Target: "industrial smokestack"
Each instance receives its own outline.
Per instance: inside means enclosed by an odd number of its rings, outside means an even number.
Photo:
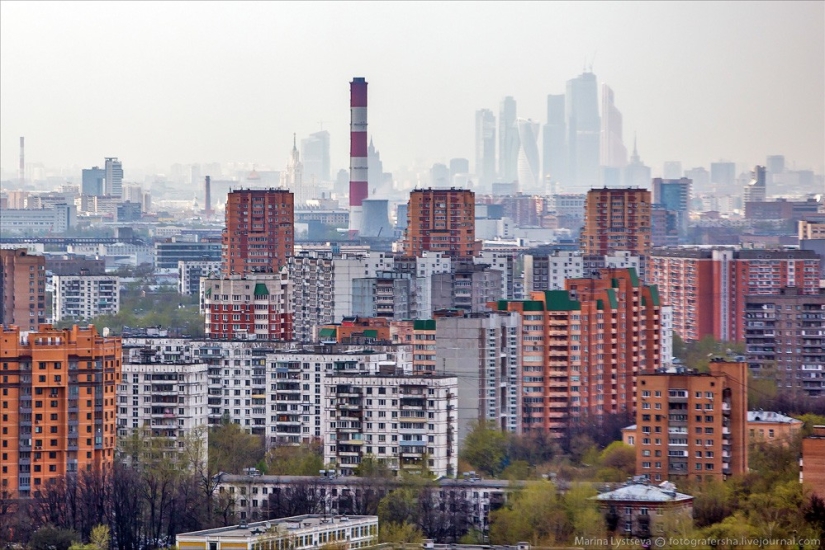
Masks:
[[[350,207],[349,230],[350,235],[356,235],[361,228],[362,210],[362,202],[368,195],[367,120],[367,83],[364,77],[355,77],[350,84],[351,96],[351,138],[349,203]]]
[[[19,169],[19,178],[21,186],[25,184],[25,163],[24,142],[24,138],[22,135],[20,138],[20,146]]]
[[[211,190],[211,179],[209,175],[206,175],[204,182],[204,212],[206,217],[212,216]]]

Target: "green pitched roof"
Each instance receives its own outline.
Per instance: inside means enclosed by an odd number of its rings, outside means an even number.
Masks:
[[[660,306],[660,299],[657,285],[650,285],[649,287],[650,289],[651,297],[654,306]]]
[[[269,294],[268,290],[265,284],[260,282],[259,282],[255,284],[254,293],[254,297],[268,296]]]
[[[545,300],[548,311],[564,311],[581,310],[581,304],[579,301],[571,299],[567,290],[549,290],[545,292]]]
[[[617,309],[618,307],[618,303],[616,294],[615,290],[611,288],[606,290],[609,302],[612,309]]]
[[[633,287],[639,287],[640,281],[635,267],[631,267],[629,268],[628,268],[631,281]]]
[[[378,331],[373,329],[368,329],[364,331],[364,337],[367,338],[377,338],[378,336]]]
[[[336,338],[337,329],[333,328],[322,328],[319,332],[319,338],[324,339],[332,339]]]

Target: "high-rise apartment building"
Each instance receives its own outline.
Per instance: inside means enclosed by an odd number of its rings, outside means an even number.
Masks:
[[[205,468],[208,462],[208,404],[207,365],[202,362],[192,362],[184,359],[180,349],[162,351],[140,346],[124,349],[124,362],[122,368],[122,380],[118,394],[117,422],[121,451],[129,451],[128,445],[131,435],[146,435],[156,442],[160,442],[164,459],[178,462],[181,466],[199,469]]]
[[[703,480],[713,479],[722,480],[731,475],[739,475],[748,472],[747,397],[747,363],[715,360],[709,364],[710,372],[699,374],[681,367],[639,374],[638,380],[636,418],[636,471],[638,475],[646,475],[653,481],[688,479]]]
[[[49,481],[77,472],[97,470],[113,463],[115,446],[116,388],[120,382],[122,353],[120,337],[101,337],[93,326],[60,330],[44,323],[36,330],[25,334],[16,326],[0,328],[0,360],[2,371],[2,432],[0,451],[0,492],[6,498],[31,497],[46,486]]]
[[[106,170],[96,166],[90,169],[82,169],[82,182],[81,191],[82,195],[93,196],[101,196],[104,194],[106,175]]]
[[[660,340],[659,297],[655,286],[642,285],[634,269],[605,269],[600,272],[599,278],[568,279],[565,290],[533,292],[527,301],[502,301],[494,304],[496,310],[518,312],[521,316],[521,344],[522,432],[547,432],[556,438],[567,435],[570,429],[585,423],[601,423],[605,414],[630,414],[635,408],[636,375],[641,371],[656,368],[660,365]]]
[[[247,189],[233,191],[228,194],[226,205],[226,226],[223,232],[223,243],[222,272],[224,276],[233,275],[241,275],[254,272],[276,272],[286,264],[288,256],[293,255],[294,241],[294,194],[285,189]]]
[[[192,296],[199,296],[201,277],[215,277],[220,275],[221,261],[178,261],[178,292],[183,295]]]
[[[502,101],[500,105],[499,118],[499,130],[498,134],[499,144],[499,165],[498,176],[501,181],[511,183],[517,180],[518,176],[518,167],[519,135],[517,125],[516,101],[513,97],[507,96]]]
[[[330,157],[330,135],[328,131],[323,130],[312,134],[307,138],[302,140],[301,155],[303,159],[303,176],[305,181],[316,186],[320,183],[331,182]]]
[[[777,294],[746,297],[744,326],[747,362],[754,376],[775,379],[778,388],[784,392],[792,392],[796,395],[820,396],[825,393],[825,290],[815,295],[800,293],[799,288],[782,288]]]
[[[599,114],[597,80],[593,73],[586,72],[567,82],[565,99],[568,163],[568,177],[570,184],[568,191],[584,191],[600,184],[599,172],[601,123]]]
[[[317,327],[334,323],[340,323],[344,317],[353,316],[353,281],[358,278],[375,277],[378,272],[392,270],[394,264],[392,255],[380,252],[372,252],[368,254],[339,254],[303,251],[295,256],[291,256],[288,260],[289,279],[293,282],[290,299],[294,317],[294,339],[299,342],[311,342]]]
[[[491,110],[487,109],[476,110],[475,121],[475,175],[480,186],[485,189],[489,188],[496,178],[496,139],[495,116]]]
[[[119,277],[111,275],[62,275],[53,277],[53,320],[57,322],[65,320],[89,320],[104,314],[113,315],[119,313],[120,299],[120,288]]]
[[[616,189],[591,189],[587,194],[584,224],[581,235],[582,250],[585,255],[604,256],[618,250],[629,251],[632,255],[646,257],[651,247],[651,200],[650,191],[643,189],[620,188]]]
[[[46,281],[44,256],[31,255],[24,249],[5,249],[0,251],[0,298],[2,302],[0,309],[0,325],[17,325],[23,330],[36,330],[38,326],[46,321],[45,285]]]
[[[331,464],[344,475],[352,475],[364,457],[372,456],[393,470],[405,471],[427,469],[437,476],[453,476],[457,473],[458,449],[456,438],[457,420],[457,377],[432,375],[424,376],[371,373],[329,373],[324,380],[324,404],[331,428],[326,432],[324,439],[324,464]]]
[[[434,320],[415,321],[413,335],[413,367],[417,374],[433,373],[456,376],[458,380],[457,429],[459,447],[476,421],[491,421],[502,431],[521,433],[521,407],[520,360],[522,348],[520,340],[521,316],[514,312],[491,312],[468,314],[450,312],[447,316],[438,314]]]
[[[293,339],[293,315],[291,301],[291,285],[286,268],[276,273],[252,273],[242,276],[237,275],[216,279],[209,278],[202,280],[206,338],[214,339],[248,339],[288,341]]]
[[[817,295],[819,291],[820,258],[815,252],[807,250],[769,250],[718,248],[686,248],[652,249],[648,262],[649,281],[658,286],[663,303],[674,306],[673,330],[685,341],[696,341],[706,336],[712,336],[718,340],[743,342],[745,338],[745,308],[747,297],[752,295],[777,296],[783,287],[797,287],[802,295]]]
[[[622,115],[615,105],[614,100],[614,91],[606,84],[602,84],[601,141],[601,166],[622,169],[627,163],[627,149],[623,143]]]
[[[480,250],[480,244],[475,239],[475,194],[468,190],[451,188],[449,189],[416,189],[411,192],[408,207],[408,221],[405,242],[405,254],[409,256],[420,257],[424,251],[441,252],[453,258],[469,258],[475,256]]]
[[[543,136],[542,145],[543,149],[542,168],[542,180],[546,181],[548,179],[553,182],[567,183],[567,169],[568,157],[566,147],[565,98],[563,94],[555,95],[550,94],[547,98],[547,122],[543,129]]]
[[[105,160],[105,195],[109,195],[115,197],[120,197],[122,193],[123,170],[122,163],[117,157],[107,157]]]

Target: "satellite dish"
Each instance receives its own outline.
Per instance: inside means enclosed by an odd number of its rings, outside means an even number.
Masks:
[[[102,335],[103,337],[107,337],[110,335],[110,331],[109,327],[104,327],[102,331]]]

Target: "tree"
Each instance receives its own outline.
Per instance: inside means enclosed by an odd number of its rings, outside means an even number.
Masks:
[[[75,543],[79,542],[80,538],[77,532],[69,529],[62,529],[50,525],[46,525],[38,529],[33,534],[29,543],[30,550],[68,550]]]
[[[213,472],[222,472],[240,474],[244,468],[256,465],[264,458],[265,452],[262,437],[247,433],[238,425],[225,418],[221,425],[211,428],[209,436],[209,470]]]
[[[268,452],[265,459],[266,465],[266,473],[277,475],[316,476],[324,468],[322,447],[318,442],[309,444],[303,444],[296,446],[287,446],[275,447]]]
[[[490,514],[490,543],[495,545],[506,544],[514,544],[520,541],[528,541],[535,546],[543,545],[552,546],[567,541],[573,530],[563,503],[559,496],[555,485],[548,481],[531,482],[521,491],[513,493],[506,505]]]
[[[92,529],[89,544],[73,543],[69,550],[109,550],[110,538],[111,540],[109,527],[105,525],[98,525]]]
[[[424,538],[423,534],[419,528],[414,524],[408,523],[382,523],[379,532],[379,543],[411,544],[420,543]]]
[[[465,437],[464,446],[460,456],[479,471],[491,476],[496,476],[503,471],[506,466],[507,456],[507,435],[499,430],[493,422],[475,422],[469,434]]]

